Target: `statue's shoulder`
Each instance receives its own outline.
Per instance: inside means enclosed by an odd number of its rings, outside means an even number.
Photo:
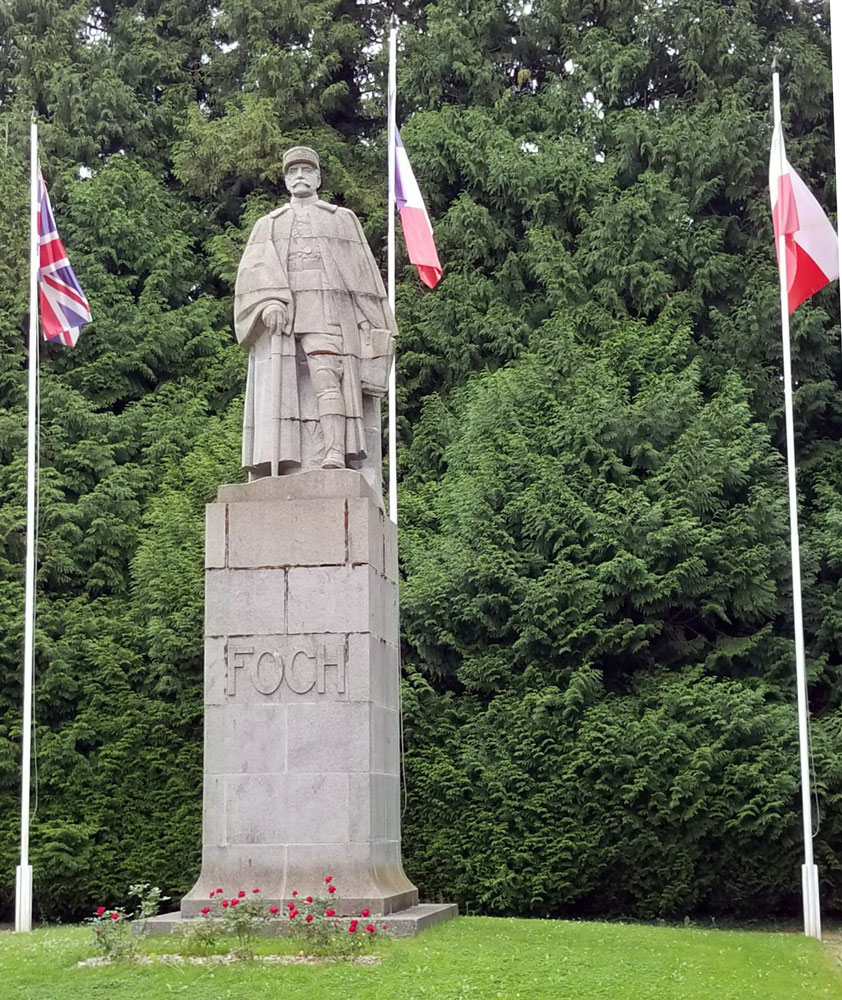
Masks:
[[[318,200],[312,204],[317,208],[332,214],[337,213],[348,213],[354,215],[348,210],[322,200]],[[290,203],[286,202],[271,212],[265,218],[273,219],[293,210]]]
[[[351,209],[322,202],[317,203],[330,210],[333,216],[332,227],[336,235],[353,242],[363,242],[362,229],[358,217]]]

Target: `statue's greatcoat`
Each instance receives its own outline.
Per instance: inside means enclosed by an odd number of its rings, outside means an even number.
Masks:
[[[277,463],[281,472],[301,468],[301,414],[299,386],[300,371],[295,355],[302,353],[293,334],[295,303],[287,271],[294,208],[287,203],[255,223],[237,274],[234,308],[235,330],[238,342],[249,348],[249,356],[243,434],[243,465],[248,468]],[[366,456],[360,376],[360,322],[397,332],[381,276],[355,214],[351,211],[316,199],[309,207],[314,236],[318,239],[323,264],[325,304],[342,332],[344,359],[343,391],[346,413],[345,450],[348,461],[358,461]],[[261,319],[264,307],[280,302],[287,308],[286,332],[272,335]]]

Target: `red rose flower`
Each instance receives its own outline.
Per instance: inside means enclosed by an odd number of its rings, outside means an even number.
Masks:
[[[296,909],[294,909],[289,912],[289,919],[294,919],[299,915],[299,911]]]
[[[236,899],[236,898],[231,900],[230,905],[233,907],[239,905],[239,899]]]
[[[311,896],[307,896],[306,898],[306,902],[309,904],[313,902],[313,897]]]
[[[240,890],[238,893],[238,898],[243,898],[247,895],[246,894],[244,890]]]
[[[202,915],[206,915],[210,913],[211,909],[209,907],[206,907],[202,908],[201,913]]]
[[[332,882],[333,876],[329,875],[325,877],[325,883],[328,884]]]
[[[308,913],[305,918],[305,921],[308,923],[312,922],[313,918],[313,915]]]
[[[223,893],[223,889],[218,887],[216,891],[217,895],[221,895]]]
[[[328,887],[328,891],[331,895],[332,894],[336,892],[336,887],[333,885],[329,885]]]
[[[385,923],[383,924],[382,925],[382,930],[386,930],[387,928],[387,924]]]
[[[350,926],[356,928],[358,924],[358,920],[354,917],[350,922]]]
[[[253,888],[252,891],[253,894],[257,894],[260,892],[259,888]]]
[[[110,918],[113,922],[114,921],[118,920],[120,915],[115,912],[110,913]]]
[[[298,892],[297,890],[293,890],[292,895],[293,897],[297,897],[298,896]]]
[[[366,926],[366,931],[371,934],[375,933],[376,931],[376,926],[370,923]]]
[[[365,918],[369,917],[370,913],[370,909],[366,908],[361,911],[361,915],[364,919]]]
[[[215,890],[211,890],[209,896],[210,898],[214,898],[215,894]]]
[[[330,917],[331,917],[335,916],[335,912],[337,912],[332,908],[327,908],[325,911],[325,916]]]
[[[355,933],[357,929],[356,925],[349,925],[348,930],[349,933]]]
[[[97,907],[96,914],[99,916],[105,915],[106,909],[104,906]]]
[[[227,908],[229,905],[229,901],[227,900],[223,900],[222,902],[222,906],[223,908]]]
[[[277,906],[273,906],[269,908],[269,910],[270,914],[275,915],[276,915],[280,912],[278,907]]]

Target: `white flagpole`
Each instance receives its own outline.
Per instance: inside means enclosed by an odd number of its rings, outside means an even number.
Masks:
[[[396,146],[396,53],[397,19],[394,13],[391,17],[389,39],[389,58],[387,104],[388,160],[388,247],[387,288],[389,305],[394,316],[395,310],[395,284],[396,276],[395,253],[395,172]],[[396,355],[390,370],[388,394],[388,457],[389,479],[389,517],[396,525],[398,520],[397,487],[396,393]]]
[[[393,13],[390,20],[388,81],[387,90],[388,191],[388,242],[387,287],[389,305],[394,316],[395,312],[396,254],[395,238],[396,208],[395,190],[396,186],[396,42],[398,26],[397,16]],[[388,405],[389,440],[388,451],[389,481],[389,516],[392,522],[397,525],[398,517],[397,484],[396,390],[396,354],[390,370]],[[399,699],[399,738],[403,801],[398,823],[402,822],[406,799],[406,778],[404,748],[404,727],[400,659],[400,643],[398,643],[396,660],[397,684]],[[400,595],[398,588],[397,597],[399,605]]]
[[[821,935],[818,871],[813,859],[812,805],[811,801],[807,689],[802,609],[800,554],[798,527],[794,431],[786,252],[786,236],[783,232],[778,238],[778,258],[779,264],[787,459],[793,598],[793,606],[796,670],[804,856],[802,868],[802,894],[805,935],[820,939]],[[776,70],[773,74],[773,95],[774,125],[782,138],[779,74]],[[779,174],[783,177],[785,170],[784,146],[782,141],[778,144]]]
[[[30,273],[28,389],[27,481],[25,586],[22,733],[21,826],[20,863],[16,871],[16,906],[15,931],[30,931],[32,926],[32,900],[33,872],[29,857],[30,797],[35,605],[35,561],[36,486],[37,472],[36,463],[38,368],[38,276],[40,253],[37,221],[38,211],[38,149],[37,120],[33,111],[31,126]]]
[[[834,134],[837,218],[837,237],[842,223],[842,0],[830,0],[833,108],[834,112]],[[840,301],[840,312],[842,315],[842,278],[839,279],[838,290]],[[842,275],[842,241],[839,241],[838,249],[840,265],[840,275]],[[842,318],[840,324],[840,342],[842,345]]]

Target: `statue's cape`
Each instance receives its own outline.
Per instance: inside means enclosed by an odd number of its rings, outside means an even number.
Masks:
[[[325,265],[326,289],[347,292],[352,296],[360,320],[366,319],[371,325],[398,332],[390,309],[384,308],[387,298],[385,287],[357,217],[350,211],[319,200],[314,203],[313,221]],[[272,302],[283,302],[290,309],[293,299],[287,275],[286,264],[294,209],[285,204],[257,222],[250,237],[239,268],[235,290],[235,330],[238,342],[242,343],[249,336],[264,307]]]
[[[289,307],[292,301],[285,263],[281,261],[272,237],[272,218],[266,215],[258,221],[252,231],[239,266],[235,287],[234,310],[235,331],[238,342],[242,344],[253,331],[265,306],[279,301]]]

